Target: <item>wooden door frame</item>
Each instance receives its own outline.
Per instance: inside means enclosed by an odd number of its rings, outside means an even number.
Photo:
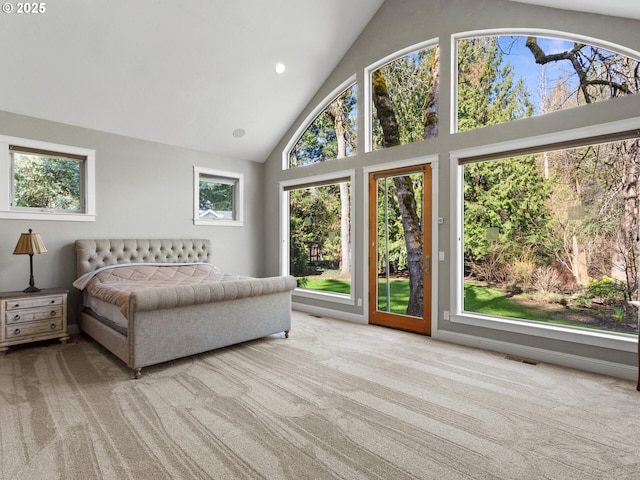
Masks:
[[[433,191],[433,171],[431,162],[422,162],[412,165],[386,168],[367,172],[366,183],[367,187],[368,209],[366,216],[368,225],[367,272],[369,287],[368,309],[369,323],[407,330],[431,336],[432,326],[432,308],[433,302],[432,293],[434,262],[432,257],[433,233],[432,229]],[[423,313],[422,322],[416,317],[377,311],[377,287],[378,283],[376,261],[377,263],[377,221],[372,221],[372,210],[377,211],[377,189],[371,187],[376,177],[401,175],[405,173],[416,173],[421,171],[425,179],[425,188],[423,194],[423,255],[429,263],[429,269],[423,268]],[[373,317],[377,320],[372,322]]]

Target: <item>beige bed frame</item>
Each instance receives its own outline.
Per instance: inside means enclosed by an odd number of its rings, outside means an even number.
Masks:
[[[142,368],[148,366],[283,332],[286,338],[291,327],[291,290],[296,287],[294,277],[281,277],[287,286],[281,291],[251,297],[143,311],[129,310],[127,335],[123,335],[95,318],[86,308],[79,313],[79,328],[93,338],[134,370],[134,378],[140,378]],[[134,263],[172,263],[211,262],[211,247],[208,239],[98,239],[98,240],[76,240],[77,277],[107,265]]]

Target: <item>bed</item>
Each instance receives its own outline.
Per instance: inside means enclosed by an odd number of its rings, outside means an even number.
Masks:
[[[256,278],[227,274],[211,265],[212,255],[210,241],[205,239],[88,239],[75,241],[77,278],[73,285],[83,292],[83,304],[78,316],[78,327],[133,369],[134,378],[139,378],[144,367],[279,333],[287,337],[291,326],[291,292],[296,286],[295,278],[288,276]]]

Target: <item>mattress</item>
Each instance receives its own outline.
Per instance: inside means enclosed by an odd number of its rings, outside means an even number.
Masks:
[[[84,310],[106,325],[125,335],[127,334],[128,328],[128,319],[123,315],[118,306],[94,297],[85,292],[84,299]]]
[[[169,264],[165,263],[157,264],[143,263],[145,264],[123,264],[104,267],[83,275],[76,280],[73,285],[95,299],[116,306],[125,318],[131,318],[132,312],[157,310],[252,297],[290,291],[296,287],[296,280],[291,276],[256,278],[225,273],[208,263]]]

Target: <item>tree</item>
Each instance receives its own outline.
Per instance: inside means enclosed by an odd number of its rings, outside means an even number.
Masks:
[[[355,121],[356,113],[356,99],[357,87],[353,85],[342,93],[335,99],[316,117],[293,147],[289,154],[289,167],[293,168],[321,162],[333,160],[351,155],[356,150],[357,134]],[[336,133],[335,115],[338,108],[343,112],[339,116],[341,132]],[[338,136],[344,141],[343,150],[339,151]]]
[[[515,255],[527,248],[540,256],[546,248],[543,235],[548,229],[549,216],[545,206],[549,188],[544,181],[544,176],[538,171],[534,155],[498,161],[473,163],[464,166],[464,203],[465,258],[469,265],[483,264],[489,256],[499,256],[498,263],[506,263],[509,255]],[[458,128],[462,131],[505,122],[532,115],[533,107],[523,81],[515,81],[513,65],[504,62],[496,36],[462,40],[458,44]],[[492,241],[487,228],[499,229],[498,241]]]
[[[398,127],[397,137],[401,145],[437,137],[439,94],[439,47],[431,47],[397,59],[377,70],[384,78],[389,101],[393,106],[393,111]],[[373,119],[373,145],[375,149],[385,148],[383,144],[384,133],[381,128],[379,115],[375,109]]]
[[[531,36],[526,39],[525,44],[532,54],[536,62],[541,65],[557,62],[565,61],[569,63],[577,76],[577,87],[585,103],[592,103],[600,99],[612,98],[637,92],[640,83],[638,62],[625,56],[586,44],[574,42],[572,48],[563,52],[548,54],[540,47],[537,38]]]
[[[417,208],[411,178],[407,175],[393,177],[402,221],[407,253],[407,264],[409,272],[409,285],[410,295],[406,313],[408,315],[422,317],[423,311],[423,255],[422,226],[417,213]],[[373,99],[383,133],[382,139],[384,148],[400,145],[398,124],[386,84],[385,77],[380,69],[372,73]]]
[[[615,240],[607,250],[611,252],[610,259],[610,275],[614,278],[625,282],[628,286],[627,291],[631,292],[637,279],[638,195],[638,175],[640,171],[640,161],[638,157],[638,142],[633,140],[593,149],[591,157],[581,157],[580,165],[586,165],[586,158],[591,158],[591,163],[600,165],[602,170],[608,172],[616,171],[614,181],[607,179],[599,183],[602,188],[598,188],[601,196],[606,199],[620,198],[616,211],[618,220],[616,229],[607,234]],[[565,100],[575,98],[575,102],[588,104],[601,100],[637,93],[640,85],[640,63],[628,57],[603,49],[582,43],[574,42],[572,46],[564,51],[550,54],[544,51],[536,37],[527,37],[525,44],[538,64],[543,65],[560,62],[568,63],[575,74],[575,91],[565,93]],[[584,249],[575,237],[573,255],[578,255]],[[595,204],[600,203],[598,196],[591,196],[588,201]],[[592,179],[577,177],[593,185]],[[585,278],[579,278],[579,283],[585,285]],[[610,202],[605,203],[611,207],[617,202]],[[560,84],[554,90],[559,91]],[[598,154],[592,155],[596,149]],[[571,82],[561,80],[566,84]]]
[[[465,131],[506,122],[533,115],[533,107],[523,81],[514,82],[514,70],[512,65],[508,63],[503,65],[503,56],[499,48],[497,37],[481,37],[458,41],[458,131]]]
[[[346,273],[350,272],[351,264],[351,248],[350,225],[350,198],[349,185],[344,182],[340,184],[340,200],[341,208],[340,212],[341,262],[341,272]],[[325,111],[325,114],[333,124],[335,133],[337,150],[336,155],[336,159],[345,158],[347,155],[347,146],[349,125],[347,119],[347,113],[345,107],[345,100],[343,96],[339,96]]]
[[[546,234],[549,229],[550,216],[546,208],[546,203],[549,193],[549,184],[538,170],[535,156],[525,156],[490,162],[483,162],[465,166],[464,173],[464,216],[465,238],[464,247],[466,260],[472,264],[482,263],[498,246],[502,255],[501,262],[508,262],[510,255],[517,255],[524,250],[531,251],[536,256],[541,257],[546,254],[547,247]],[[493,238],[487,234],[489,228],[499,229],[499,238]]]
[[[298,167],[310,164],[344,158],[356,149],[357,132],[355,126],[356,94],[356,84],[347,89],[329,104],[314,120],[291,150],[289,157],[291,168]],[[349,183],[340,181],[338,191],[340,207],[338,211],[339,221],[340,252],[339,256],[341,273],[349,273],[351,268],[350,207],[351,203]],[[323,229],[325,225],[316,224],[314,228],[320,228],[316,233],[314,241],[323,243],[323,248],[327,250],[330,246],[325,244],[324,237],[331,230]],[[302,235],[295,230],[301,227],[294,222],[292,210],[292,222],[291,227],[292,247],[300,244]],[[315,213],[311,209],[297,212],[305,218],[315,217]],[[299,245],[292,254],[292,258],[299,258],[302,249]],[[325,197],[327,204],[333,206],[334,200]]]
[[[439,47],[431,47],[400,58],[372,73],[373,102],[375,107],[374,128],[374,145],[384,148],[388,148],[437,136],[438,129],[439,81]],[[393,176],[394,192],[398,205],[402,226],[402,235],[389,240],[396,245],[398,239],[403,237],[406,250],[406,262],[409,275],[409,286],[410,294],[406,314],[419,317],[423,316],[424,295],[423,266],[424,262],[423,239],[423,227],[416,198],[413,181],[410,175]]]
[[[31,207],[66,210],[79,210],[81,193],[80,170],[80,165],[78,161],[62,158],[55,158],[15,153],[13,162],[14,168],[15,185],[14,200],[17,207]]]

